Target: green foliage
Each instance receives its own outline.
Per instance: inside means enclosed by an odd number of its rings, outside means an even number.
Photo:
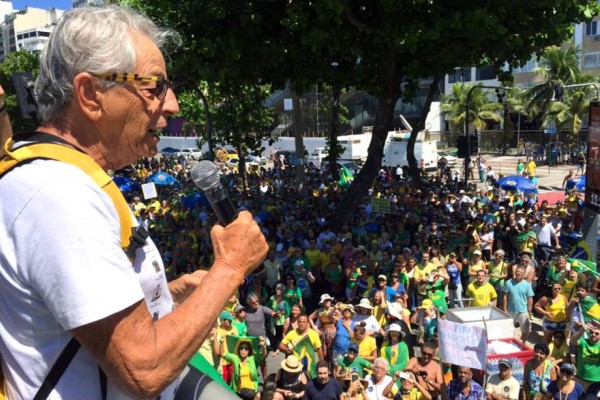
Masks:
[[[16,72],[32,72],[34,80],[39,72],[39,55],[36,53],[30,53],[25,50],[21,50],[17,52],[9,53],[4,61],[0,65],[0,84],[6,93],[5,98],[5,103],[10,117],[14,132],[33,130],[37,127],[37,122],[33,119],[26,119],[22,117],[14,87],[12,78],[12,74]]]
[[[489,99],[493,96],[495,98],[495,94],[476,86],[471,93],[469,104],[469,122],[478,130],[486,129],[488,121],[498,122],[502,120],[502,116],[498,113],[502,109],[502,105]],[[442,96],[442,100],[440,109],[447,114],[447,118],[450,122],[450,126],[453,131],[460,132],[464,131],[464,127],[466,112],[466,105],[467,96],[473,85],[459,83],[455,83],[452,87],[452,94]]]

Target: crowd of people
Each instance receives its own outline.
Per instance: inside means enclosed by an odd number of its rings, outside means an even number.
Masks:
[[[419,189],[390,169],[382,169],[369,192],[371,197],[390,200],[391,213],[375,213],[367,197],[335,232],[328,223],[343,190],[327,171],[306,167],[309,196],[301,198],[294,188],[295,172],[283,162],[262,170],[248,176],[244,187],[239,174],[223,174],[238,208],[251,211],[271,246],[261,269],[248,277],[230,299],[226,311],[238,330],[232,334],[260,338],[269,354],[285,353],[286,358],[277,377],[273,377],[276,389],[287,398],[316,398],[304,391],[311,379],[319,382],[319,366],[327,368],[332,380],[338,380],[347,396],[354,375],[365,384],[364,398],[434,398],[442,393],[454,393],[462,382],[472,382],[473,372],[439,365],[436,321],[454,307],[495,305],[508,313],[519,328],[519,338],[524,342],[531,336],[533,312],[543,319],[541,344],[558,348],[551,360],[555,378],[560,375],[559,363],[598,368],[599,358],[575,357],[583,345],[575,340],[584,331],[587,344],[593,342],[599,316],[591,309],[600,290],[600,280],[593,272],[581,270],[567,261],[566,239],[580,210],[567,208],[562,201],[552,206],[515,193],[481,190],[431,174]],[[175,175],[181,184],[176,188],[160,188],[159,197],[143,204],[136,196],[130,204],[161,247],[171,276],[209,265],[211,210],[199,200],[187,206],[183,204],[194,190],[187,173],[191,167],[186,160],[162,158],[138,163],[135,174],[141,181],[160,170]],[[226,369],[226,357],[214,363],[243,398],[262,395],[257,385],[265,378],[265,354],[255,362],[256,371],[263,371],[247,383],[244,394]],[[301,363],[305,376],[290,378],[294,385],[280,381],[289,365],[297,366]],[[598,380],[589,373],[578,375],[591,385]],[[584,320],[574,323],[573,313],[582,308]],[[535,380],[524,380],[524,394],[535,385]],[[501,380],[511,373],[509,362],[500,374]],[[484,387],[488,397],[494,397],[493,385]],[[563,343],[572,342],[571,348],[558,344],[562,335]]]

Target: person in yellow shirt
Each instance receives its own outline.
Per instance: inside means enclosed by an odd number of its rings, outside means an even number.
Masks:
[[[321,348],[322,346],[318,333],[309,327],[309,320],[307,314],[301,314],[297,320],[297,328],[288,332],[280,343],[279,346],[279,350],[288,356],[293,354],[299,359],[303,359],[305,355],[303,354],[298,354],[299,349],[297,347],[301,340],[307,337],[314,350],[318,357],[318,360],[307,360],[314,365],[308,365],[307,369],[307,373],[311,379],[315,377],[313,371],[317,361],[320,361],[324,359],[323,353]]]
[[[377,347],[375,338],[366,334],[365,324],[366,323],[362,322],[355,325],[353,332],[354,332],[354,336],[352,339],[352,343],[358,344],[359,348],[358,356],[372,363],[377,356]]]
[[[526,164],[526,168],[527,174],[530,179],[535,177],[536,175],[536,168],[537,166],[534,160],[533,159],[529,159],[531,160]]]
[[[321,250],[317,246],[317,238],[310,238],[308,247],[305,251],[304,254],[308,259],[310,263],[311,268],[315,270],[319,270],[322,274],[324,272],[324,268],[328,265],[328,261],[324,266],[321,262],[322,259],[321,254]]]
[[[422,256],[422,260],[421,264],[417,265],[414,271],[414,280],[416,284],[417,292],[423,297],[426,293],[426,286],[430,276],[432,272],[437,271],[437,267],[434,263],[430,262],[430,256],[428,252],[424,252]]]
[[[478,270],[475,281],[468,285],[466,293],[466,297],[473,299],[471,303],[471,307],[478,307],[491,305],[496,306],[497,302],[497,293],[493,286],[487,281],[487,273],[483,270]]]
[[[482,258],[482,254],[480,250],[475,250],[469,262],[468,271],[469,279],[469,283],[473,283],[476,279],[477,273],[480,271],[487,271],[487,264]]]
[[[538,300],[534,306],[534,308],[539,314],[543,315],[542,323],[544,344],[545,343],[549,345],[554,334],[558,332],[565,332],[567,328],[567,315],[566,311],[569,300],[561,293],[563,288],[560,283],[554,283],[552,286],[552,292],[551,296],[543,296]]]

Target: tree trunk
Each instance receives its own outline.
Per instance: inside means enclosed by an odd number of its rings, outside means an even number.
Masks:
[[[303,133],[304,123],[303,114],[297,94],[294,91],[292,95],[293,103],[293,118],[294,124],[295,146],[297,157],[300,164],[295,166],[296,172],[296,180],[297,186],[296,188],[300,198],[305,198],[307,194],[305,179],[306,180],[304,164],[304,156]]]
[[[393,128],[393,115],[396,102],[399,98],[399,94],[393,95],[389,93],[387,97],[379,99],[379,107],[376,116],[373,129],[372,138],[368,150],[368,156],[361,170],[356,176],[341,200],[331,218],[332,222],[331,225],[332,229],[338,231],[346,220],[352,216],[352,213],[360,203],[361,199],[367,194],[382,165],[383,151],[388,132]]]
[[[430,110],[430,107],[433,100],[439,89],[439,83],[441,78],[436,76],[433,80],[429,88],[429,90],[418,121],[413,128],[407,146],[407,155],[409,166],[409,172],[414,184],[420,186],[421,184],[421,171],[414,154],[414,149],[418,133],[424,129],[427,116]]]
[[[334,89],[332,94],[333,98],[333,102],[331,112],[331,126],[329,140],[329,152],[328,156],[329,160],[329,170],[335,182],[339,179],[339,171],[337,167],[337,154],[331,149],[337,149],[338,140],[337,139],[338,131],[339,109],[340,89]]]
[[[246,167],[244,158],[245,158],[242,148],[242,144],[238,144],[236,148],[238,155],[239,159],[238,160],[238,172],[242,181],[242,186],[244,195],[247,191],[247,190]]]

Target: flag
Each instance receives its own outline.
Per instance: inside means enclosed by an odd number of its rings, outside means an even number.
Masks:
[[[318,360],[318,357],[314,347],[308,335],[304,335],[303,337],[298,340],[293,349],[296,356],[299,359],[303,366],[303,370],[307,373],[308,377],[312,379],[316,378],[316,364]]]
[[[573,249],[570,255],[571,258],[581,260],[594,261],[591,252],[587,243],[581,238],[576,244]]]
[[[585,323],[589,323],[591,320],[600,321],[600,304],[598,304],[597,300],[590,296],[586,296],[580,300],[580,305],[583,317]]]
[[[252,354],[257,357],[254,357],[258,360],[262,359],[263,355],[261,354],[260,341],[258,337],[250,336],[244,336],[228,335],[224,338],[226,339],[227,347],[228,351],[233,354],[238,354],[238,348],[240,344],[245,342],[250,344],[252,348]]]
[[[347,168],[343,166],[340,169],[340,178],[338,181],[338,185],[341,187],[346,188],[350,185],[354,178],[352,172]]]
[[[572,258],[568,258],[567,261],[571,264],[571,268],[579,273],[589,273],[596,276],[600,276],[600,275],[597,271],[597,264],[591,261],[586,260],[582,259]]]

